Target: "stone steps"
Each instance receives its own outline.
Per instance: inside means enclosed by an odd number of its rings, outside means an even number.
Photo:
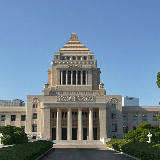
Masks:
[[[108,148],[104,145],[57,145],[53,144],[53,148],[96,148],[100,150],[108,150]]]
[[[54,144],[55,145],[105,145],[99,140],[52,140],[52,141]]]

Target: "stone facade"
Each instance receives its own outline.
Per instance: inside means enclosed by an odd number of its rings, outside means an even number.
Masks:
[[[59,51],[55,53],[54,58],[51,63],[52,67],[48,69],[48,83],[45,84],[41,95],[27,95],[27,106],[0,106],[0,113],[1,117],[0,126],[12,125],[13,126],[22,127],[30,139],[36,136],[35,138],[48,138],[52,140],[99,140],[102,138],[123,138],[127,132],[142,123],[148,123],[159,126],[159,122],[155,120],[158,115],[160,110],[160,106],[139,106],[139,99],[135,99],[135,103],[127,102],[128,97],[126,98],[119,95],[106,95],[106,91],[103,83],[100,83],[100,68],[97,68],[97,62],[94,58],[94,53],[89,50],[79,41],[76,33],[72,33],[69,42],[64,45]],[[129,107],[125,105],[129,103]],[[27,116],[25,119],[23,115]],[[12,116],[16,114],[16,117]]]

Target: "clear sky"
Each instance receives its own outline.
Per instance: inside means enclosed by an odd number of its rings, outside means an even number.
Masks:
[[[54,58],[54,54],[69,41],[71,33],[77,33],[79,39],[87,48],[93,52],[97,61],[97,67],[101,69],[101,82],[104,83],[107,95],[119,95],[139,98],[139,106],[159,106],[160,98],[160,90],[157,85],[157,75],[160,70],[160,0],[75,0],[1,0],[0,3],[0,99],[5,100],[22,99],[27,106],[27,95],[42,95],[44,84],[48,82],[48,76],[47,71],[51,66],[51,62]]]

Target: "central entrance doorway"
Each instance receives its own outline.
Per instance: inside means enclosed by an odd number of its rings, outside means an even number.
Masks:
[[[52,140],[56,140],[56,128],[52,128]]]
[[[97,128],[93,128],[93,132],[94,140],[97,140]]]
[[[87,140],[87,128],[83,128],[83,140]]]
[[[77,128],[72,128],[72,140],[77,140]]]
[[[62,128],[62,140],[67,140],[67,128]]]

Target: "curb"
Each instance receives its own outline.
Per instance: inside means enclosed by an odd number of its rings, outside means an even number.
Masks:
[[[129,155],[125,153],[121,152],[111,148],[107,147],[108,149],[113,150],[119,153],[123,154],[136,160],[141,160],[137,158]]]
[[[53,147],[47,151],[43,154],[34,160],[39,160],[41,158],[46,154],[53,149]]]

